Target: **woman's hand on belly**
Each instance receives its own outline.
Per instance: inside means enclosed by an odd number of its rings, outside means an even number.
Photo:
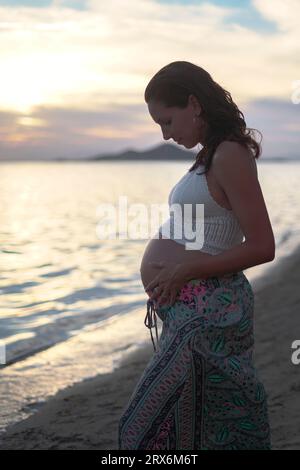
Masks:
[[[167,304],[171,307],[175,301],[177,295],[188,280],[182,263],[175,263],[163,261],[164,262],[150,262],[149,264],[153,267],[159,269],[159,271],[155,278],[145,287],[145,291],[148,292],[149,298],[156,301],[159,304]]]

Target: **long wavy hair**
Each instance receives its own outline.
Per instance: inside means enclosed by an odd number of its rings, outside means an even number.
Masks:
[[[199,174],[206,173],[210,168],[215,151],[220,143],[225,140],[234,141],[239,143],[251,151],[253,158],[259,158],[261,151],[261,146],[262,134],[256,129],[246,127],[244,115],[233,101],[230,93],[215,82],[209,73],[199,66],[186,61],[175,61],[165,66],[154,75],[146,87],[144,95],[145,102],[147,103],[151,100],[157,101],[168,107],[178,107],[184,109],[187,105],[190,94],[193,94],[198,100],[202,108],[201,116],[207,125],[207,130],[202,148],[196,156],[195,161],[189,171],[196,169],[201,164],[205,165],[204,172]],[[255,131],[259,133],[261,137],[260,142],[256,142]]]

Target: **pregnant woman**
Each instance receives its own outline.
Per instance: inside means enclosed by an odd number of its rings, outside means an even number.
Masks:
[[[177,61],[169,64],[156,73],[145,89],[145,98],[151,118],[160,125],[165,139],[172,139],[189,149],[200,143],[202,147],[192,166],[172,189],[169,196],[170,216],[147,246],[141,264],[141,278],[148,296],[145,324],[150,330],[154,348],[154,353],[139,380],[119,421],[119,449],[168,450],[271,449],[271,442],[266,391],[259,378],[253,362],[254,341],[253,328],[254,294],[243,270],[273,260],[275,256],[274,236],[258,179],[255,159],[259,157],[261,149],[245,122],[243,114],[233,101],[230,93],[217,84],[207,72],[197,65],[184,61]],[[195,238],[186,235],[184,222],[190,220]],[[203,227],[203,243],[194,244],[199,228]],[[158,341],[156,315],[162,320],[162,332]],[[205,208],[203,219],[196,210],[196,204]],[[188,219],[184,204],[189,204],[193,211]],[[174,210],[176,206],[181,208],[182,221]],[[153,340],[152,327],[156,327],[156,346]],[[182,231],[178,237],[178,226]]]

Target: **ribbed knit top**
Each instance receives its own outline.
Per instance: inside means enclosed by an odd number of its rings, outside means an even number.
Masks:
[[[155,237],[160,238],[159,233],[165,237],[172,239],[178,243],[185,244],[187,250],[187,244],[191,244],[194,246],[188,249],[196,249],[213,255],[218,254],[242,243],[244,236],[240,226],[238,220],[233,211],[219,205],[214,199],[210,193],[205,174],[199,175],[204,169],[204,165],[200,165],[194,170],[186,173],[171,190],[168,200],[170,217],[161,225]],[[184,206],[184,204],[190,204],[188,211]],[[203,205],[196,208],[196,204]],[[198,241],[201,237],[201,241],[200,246]],[[176,206],[170,207],[174,204],[179,204]]]

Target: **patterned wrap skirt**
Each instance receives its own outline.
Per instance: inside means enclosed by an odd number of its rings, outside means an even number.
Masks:
[[[145,323],[150,329],[153,341],[151,328],[155,325],[157,334],[156,313],[163,323],[161,333],[153,354],[137,384],[119,421],[118,436],[118,449],[165,450],[271,450],[271,444],[266,391],[259,378],[253,362],[254,341],[253,330],[254,294],[250,284],[244,273],[240,272],[233,274],[201,280],[194,279],[187,282],[179,292],[172,306],[160,305],[149,299],[147,303],[147,312]]]

